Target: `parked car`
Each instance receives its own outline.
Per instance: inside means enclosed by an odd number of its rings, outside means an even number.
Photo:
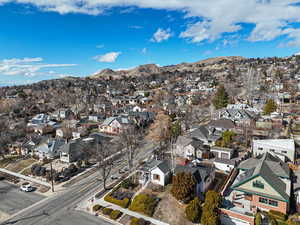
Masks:
[[[0,176],[0,181],[5,179],[5,177],[4,176]]]
[[[26,182],[22,184],[20,188],[20,190],[25,192],[29,192],[33,191],[33,187],[29,184],[31,183]]]
[[[111,178],[111,180],[115,180],[119,179],[119,176],[115,175],[112,175]]]

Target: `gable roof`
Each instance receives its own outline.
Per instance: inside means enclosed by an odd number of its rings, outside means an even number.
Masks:
[[[273,156],[269,153],[265,153],[262,157],[249,159],[245,161],[240,164],[239,169],[243,169],[247,171],[244,172],[240,171],[238,177],[231,188],[239,190],[239,186],[259,176],[263,178],[285,201],[289,201],[289,194],[287,194],[287,184],[280,179],[283,174],[287,178],[289,178],[289,169],[287,172],[286,164],[281,161],[277,156]],[[268,195],[268,193],[263,193],[264,195]]]
[[[228,119],[220,119],[216,120],[212,120],[208,125],[209,126],[218,128],[231,129],[235,128],[235,125],[233,121]]]
[[[197,182],[198,183],[201,181],[205,181],[213,172],[215,170],[214,167],[210,166],[206,166],[202,165],[194,166],[191,164],[187,164],[189,165],[176,165],[176,167],[174,171],[175,174],[182,172],[186,173],[190,173],[193,175]]]

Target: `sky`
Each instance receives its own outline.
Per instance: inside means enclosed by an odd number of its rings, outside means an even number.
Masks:
[[[6,85],[25,84],[47,79],[53,79],[68,76],[88,76],[106,68],[119,69],[129,69],[142,64],[154,63],[161,66],[176,64],[183,62],[193,62],[208,58],[222,56],[267,57],[277,56],[282,57],[289,56],[300,52],[300,0],[167,0],[0,0],[0,86]]]

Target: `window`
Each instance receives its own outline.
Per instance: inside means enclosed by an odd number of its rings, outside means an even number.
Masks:
[[[275,150],[274,149],[270,149],[271,152],[275,152]]]
[[[153,178],[154,180],[158,180],[159,181],[160,180],[160,176],[157,174],[153,174]]]
[[[277,207],[278,206],[278,202],[277,201],[269,200],[269,205]]]
[[[287,154],[287,151],[281,151],[281,153],[286,154]]]
[[[263,150],[263,148],[261,147],[259,147],[258,150]]]
[[[264,189],[264,184],[260,181],[254,181],[253,183],[253,187]]]
[[[268,204],[268,199],[260,197],[259,198],[259,202],[261,203]]]

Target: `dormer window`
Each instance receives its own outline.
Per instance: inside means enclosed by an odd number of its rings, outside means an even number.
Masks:
[[[264,189],[264,184],[260,181],[254,181],[253,183],[253,187],[260,188],[260,189]]]

